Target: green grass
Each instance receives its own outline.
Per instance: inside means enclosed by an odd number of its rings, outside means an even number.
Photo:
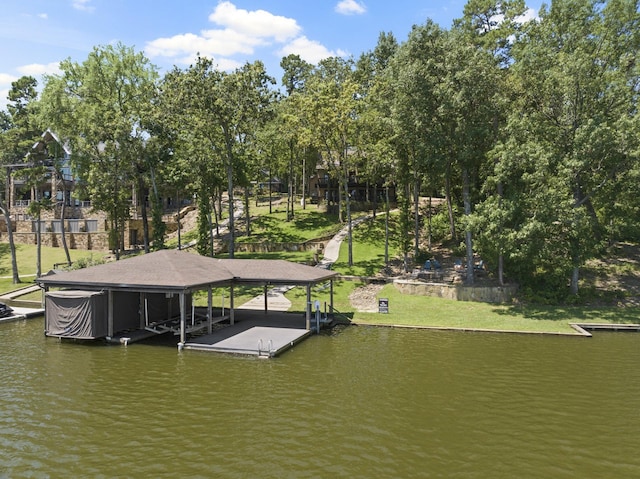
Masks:
[[[377,297],[389,298],[390,314],[368,313],[358,313],[353,316],[356,321],[380,324],[394,324],[451,328],[463,328],[558,333],[575,333],[569,322],[637,323],[640,310],[636,308],[630,308],[548,307],[501,305],[477,302],[468,302],[402,294],[392,285],[386,285]]]
[[[349,294],[362,283],[347,281],[335,281],[334,286],[334,307],[355,322],[383,325],[393,325],[427,327],[483,329],[491,330],[557,333],[576,333],[568,324],[573,322],[638,323],[640,308],[595,308],[588,306],[571,306],[499,305],[486,303],[457,301],[426,296],[402,294],[391,284],[384,286],[376,297],[389,299],[389,314],[356,312],[349,302]],[[344,275],[371,276],[384,267],[384,223],[383,217],[360,225],[353,233],[353,253],[354,265],[350,268],[347,263],[347,242],[342,244],[339,257],[333,269]],[[297,287],[286,295],[292,302],[292,310],[303,311],[306,303],[306,290]],[[324,285],[318,285],[312,289],[312,300],[329,303],[330,299],[329,288]]]
[[[353,310],[348,298],[353,289],[363,284],[349,281],[335,281],[334,286],[334,307],[354,322],[368,324],[447,328],[477,329],[547,333],[575,333],[569,322],[630,324],[639,322],[640,308],[543,307],[527,305],[500,305],[478,302],[458,301],[426,296],[402,294],[391,284],[385,285],[376,297],[389,299],[389,314],[357,312]],[[306,300],[306,292],[304,288],[296,288],[287,294],[287,298],[292,300],[292,311],[304,311]],[[312,301],[319,300],[322,304],[330,302],[329,288],[322,290],[319,286],[312,289]]]
[[[238,242],[299,243],[337,233],[341,227],[335,215],[329,215],[314,207],[308,207],[304,210],[300,209],[294,210],[294,217],[292,221],[287,221],[285,210],[281,206],[270,215],[268,211],[256,218],[252,219],[251,228],[252,233],[251,237],[241,236],[237,238]]]
[[[22,282],[22,286],[33,282],[35,278],[36,266],[37,249],[35,245],[16,244],[16,256],[20,278]],[[12,281],[12,273],[10,249],[8,243],[0,243],[0,292],[5,292],[17,289],[20,285],[14,285]],[[62,263],[66,261],[66,257],[62,248],[47,247],[43,246],[41,250],[41,269],[43,274],[53,269],[55,263]],[[72,249],[70,253],[72,261],[76,261],[80,258],[97,257],[105,256],[106,252],[96,251],[91,251]]]
[[[248,301],[263,293],[263,287],[256,287],[242,286],[234,288],[234,304],[236,307],[243,304]],[[225,308],[229,308],[230,302],[230,292],[228,288],[214,288],[212,291],[212,306],[218,308],[224,306]],[[193,301],[196,306],[207,306],[208,299],[206,291],[200,291],[193,294]]]
[[[262,253],[236,252],[235,251],[234,258],[239,259],[261,259],[284,260],[304,264],[310,264],[314,258],[314,252],[310,250],[308,251],[282,251]]]
[[[348,244],[346,238],[341,247],[339,256],[332,269],[339,272],[344,275],[363,276],[373,276],[381,270],[384,266],[384,246],[385,236],[384,215],[380,215],[374,220],[369,220],[362,223],[352,230],[352,246],[353,266],[348,266]],[[390,245],[389,254],[392,259],[397,253],[397,249]]]
[[[389,314],[356,312],[349,302],[349,294],[362,283],[338,280],[334,282],[334,307],[354,322],[383,325],[480,329],[510,331],[561,333],[574,333],[569,322],[637,323],[640,316],[640,308],[599,308],[576,306],[499,305],[477,302],[463,302],[425,296],[402,294],[392,285],[385,285],[377,296],[389,300]],[[343,275],[372,276],[384,266],[384,219],[381,215],[377,220],[363,223],[353,231],[353,267],[347,266],[347,242],[343,243],[334,269]],[[261,229],[256,236],[268,241],[282,240],[304,241],[336,231],[341,227],[336,221],[311,208],[296,211],[296,220],[287,224],[284,210],[260,219]],[[23,282],[31,284],[35,271],[36,247],[31,245],[17,245],[19,267]],[[238,258],[284,259],[307,264],[312,258],[314,252],[278,252],[263,254],[235,253]],[[0,277],[0,291],[8,291],[17,288],[11,282],[11,267],[8,244],[0,244]],[[45,273],[56,263],[65,261],[63,249],[42,247],[42,269]],[[298,287],[286,294],[292,302],[291,311],[304,311],[306,306],[306,288]],[[235,305],[239,305],[262,293],[262,287],[241,287],[234,290]],[[312,299],[328,304],[330,300],[329,282],[312,287]],[[229,289],[214,290],[214,306],[220,307],[224,296],[225,307],[229,306]],[[103,252],[71,250],[72,259],[103,255]],[[207,299],[206,292],[199,292],[194,298],[197,305],[206,305]],[[392,257],[397,251],[391,248]]]

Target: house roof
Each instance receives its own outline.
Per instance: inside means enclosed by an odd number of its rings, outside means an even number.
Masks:
[[[130,289],[142,291],[186,290],[193,291],[210,286],[242,283],[312,284],[334,277],[337,273],[281,260],[227,260],[211,258],[176,250],[161,250],[155,252],[78,270],[52,274],[40,277],[36,281],[44,286],[57,287],[73,287],[87,289]]]

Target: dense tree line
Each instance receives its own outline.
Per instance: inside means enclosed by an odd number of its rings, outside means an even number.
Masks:
[[[399,228],[390,239],[400,246],[407,268],[411,257],[419,257],[431,239],[450,240],[466,255],[467,280],[472,283],[474,257],[479,254],[501,282],[511,279],[533,288],[577,294],[581,267],[616,241],[638,241],[640,126],[638,99],[640,92],[640,14],[637,0],[557,0],[542,8],[537,19],[526,20],[523,0],[469,0],[461,18],[448,30],[430,21],[414,27],[405,41],[399,43],[392,33],[381,33],[374,48],[355,59],[328,58],[312,66],[294,54],[282,59],[283,78],[279,87],[258,60],[231,72],[221,72],[210,59],[200,58],[186,70],[176,68],[162,77],[143,55],[121,45],[97,47],[83,63],[61,62],[61,74],[47,77],[41,97],[35,98],[33,79],[20,79],[11,91],[8,111],[1,114],[0,154],[5,163],[24,155],[25,147],[43,129],[49,127],[71,143],[74,167],[95,206],[109,214],[114,249],[121,247],[123,222],[129,217],[130,185],[151,199],[154,238],[145,233],[145,245],[163,246],[159,196],[168,192],[196,198],[199,206],[199,252],[212,255],[214,232],[221,217],[224,192],[230,229],[229,256],[234,255],[234,211],[239,203],[233,192],[243,191],[245,215],[249,217],[249,185],[266,174],[284,179],[288,185],[288,218],[293,219],[296,193],[306,193],[306,182],[321,157],[339,187],[339,219],[351,225],[351,199],[348,184],[351,173],[372,184],[394,185],[398,194]],[[426,221],[418,199],[435,194],[446,199],[439,230]],[[354,261],[349,240],[349,262]],[[0,202],[3,213],[11,206]]]

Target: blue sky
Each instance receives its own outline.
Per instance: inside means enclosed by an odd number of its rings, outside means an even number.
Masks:
[[[40,83],[43,73],[56,73],[59,62],[67,58],[82,63],[94,46],[120,42],[146,54],[162,73],[175,65],[183,69],[190,64],[198,52],[215,60],[221,69],[229,70],[258,59],[265,63],[268,73],[280,82],[281,72],[278,65],[283,56],[293,52],[313,64],[328,56],[357,56],[375,47],[380,32],[392,32],[400,42],[404,42],[413,24],[422,24],[429,18],[448,29],[454,19],[461,17],[466,0],[153,0],[3,0],[0,11],[0,109],[4,108],[11,82],[23,75],[33,75]],[[528,0],[530,7],[539,8],[540,0]]]

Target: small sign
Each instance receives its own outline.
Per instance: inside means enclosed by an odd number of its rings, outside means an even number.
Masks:
[[[388,298],[379,298],[378,302],[379,304],[379,313],[389,313],[389,303]]]

